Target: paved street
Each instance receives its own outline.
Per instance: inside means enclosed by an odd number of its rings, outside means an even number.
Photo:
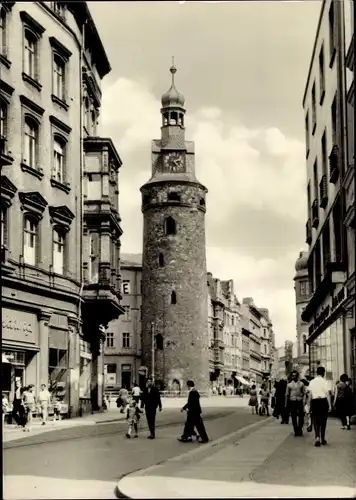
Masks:
[[[303,437],[294,438],[291,425],[281,425],[272,418],[264,425],[246,434],[238,433],[232,438],[200,454],[189,455],[125,477],[119,482],[118,487],[122,495],[131,498],[217,498],[255,497],[276,498],[280,497],[301,498],[356,498],[356,433],[354,427],[350,432],[341,430],[339,420],[329,419],[327,433],[328,445],[315,449],[312,435],[305,433]]]
[[[121,477],[133,471],[148,467],[184,453],[189,450],[205,446],[194,443],[185,444],[178,442],[176,438],[181,434],[184,417],[177,408],[166,408],[158,416],[157,440],[148,442],[146,426],[142,421],[141,430],[139,439],[126,440],[125,434],[127,425],[125,421],[70,427],[32,436],[24,437],[4,443],[4,498],[110,498],[114,498],[114,489],[117,482]],[[206,425],[210,438],[214,440],[260,420],[257,416],[251,414],[249,410],[240,406],[246,403],[236,398],[235,408],[230,400],[225,403],[223,398],[219,398],[219,407],[207,407],[204,412]]]

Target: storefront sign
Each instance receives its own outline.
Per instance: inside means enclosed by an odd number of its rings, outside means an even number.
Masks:
[[[319,314],[315,316],[314,322],[309,327],[309,335],[310,335],[325,322],[327,321],[330,316],[340,305],[345,299],[347,295],[346,293],[346,289],[343,287],[336,295],[331,298],[331,304],[326,306]]]
[[[33,314],[25,312],[6,309],[2,309],[2,335],[3,341],[14,341],[26,343],[36,344],[37,322],[37,317]]]

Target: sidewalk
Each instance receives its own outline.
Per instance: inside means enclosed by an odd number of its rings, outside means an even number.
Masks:
[[[200,447],[201,452],[188,453],[164,463],[126,476],[118,483],[117,488],[119,497],[134,498],[231,498],[245,497],[334,498],[354,498],[356,494],[356,430],[353,426],[352,431],[342,431],[338,420],[330,419],[328,423],[327,434],[328,445],[318,448],[314,447],[312,434],[305,433],[303,437],[294,437],[291,425],[280,425],[279,421],[267,421],[265,425],[244,436],[237,433],[235,438],[224,444],[213,446],[209,444]]]
[[[87,414],[82,417],[77,417],[69,419],[65,419],[58,421],[49,420],[45,426],[42,426],[40,417],[33,420],[31,433],[25,433],[22,428],[12,425],[5,424],[3,428],[3,442],[6,442],[26,437],[70,427],[111,423],[125,420],[126,413],[120,413],[120,411],[116,406],[114,401],[109,409],[101,413]],[[248,407],[248,398],[232,397],[214,396],[209,398],[201,398],[201,404],[203,408],[233,408]],[[164,408],[171,409],[181,408],[186,402],[186,398],[162,398],[162,404]]]

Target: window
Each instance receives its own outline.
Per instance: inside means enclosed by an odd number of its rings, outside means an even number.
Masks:
[[[64,171],[65,149],[65,142],[56,138],[54,139],[53,154],[53,178],[60,183],[64,183]]]
[[[38,141],[38,126],[36,122],[27,116],[25,119],[24,136],[24,155],[23,162],[34,169],[37,167]]]
[[[7,215],[8,217],[7,207],[2,206],[1,209],[1,245],[2,247],[7,246]]]
[[[332,1],[330,6],[329,13],[329,35],[330,57],[330,67],[332,67],[336,50],[335,47],[335,20],[334,5],[334,1]]]
[[[166,220],[166,234],[169,235],[175,235],[176,233],[176,224],[175,220],[171,217],[168,217]]]
[[[65,238],[64,234],[57,230],[53,230],[53,273],[64,275],[64,262],[65,242]]]
[[[125,313],[124,311],[124,315],[123,320],[126,321],[131,321],[131,312],[130,307],[129,305],[125,305],[123,306]]]
[[[122,347],[125,348],[129,348],[131,347],[130,338],[130,333],[122,333]]]
[[[307,188],[307,204],[308,204],[307,208],[308,218],[310,218],[311,206],[311,188],[310,183],[309,181]]]
[[[56,2],[52,2],[52,8],[55,13],[61,17],[64,18],[65,11],[65,7],[63,3],[64,2],[58,1]]]
[[[96,136],[97,122],[97,114],[95,110],[92,110],[91,113],[91,134],[92,136]]]
[[[161,334],[157,334],[156,337],[156,349],[159,350],[163,350],[163,336]]]
[[[6,140],[7,134],[7,128],[8,110],[8,106],[5,100],[1,99],[0,102],[0,141]],[[4,148],[4,143],[3,145],[1,141],[1,152]]]
[[[200,201],[200,206],[205,207],[205,202],[204,198],[201,198]]]
[[[308,281],[304,280],[300,282],[300,295],[303,296],[308,296],[309,294],[309,285]]]
[[[303,354],[306,354],[307,352],[307,335],[303,335]]]
[[[160,267],[164,267],[165,262],[164,261],[164,256],[161,252],[159,255],[159,265]]]
[[[168,201],[179,201],[177,202],[181,201],[181,199],[180,195],[176,192],[171,192],[169,193],[168,194]]]
[[[337,103],[336,94],[333,100],[331,112],[332,118],[332,144],[335,145],[337,144]]]
[[[106,347],[109,348],[113,348],[114,346],[114,333],[112,332],[107,332],[106,335]],[[115,366],[115,373],[116,371],[116,365],[112,365]],[[109,371],[108,372],[109,374]]]
[[[324,268],[324,274],[325,276],[326,267],[328,263],[329,263],[331,259],[330,242],[330,219],[328,219],[324,227],[324,229],[322,235],[323,256]]]
[[[35,80],[37,76],[37,45],[38,41],[34,34],[28,30],[25,30],[24,51],[24,58],[23,65],[24,73],[31,77],[31,78]]]
[[[91,173],[87,174],[87,199],[90,200],[101,200],[102,194],[102,179],[101,174],[89,174]]]
[[[7,35],[7,12],[3,6],[0,9],[0,54],[4,56],[8,55],[7,54],[7,39],[6,41]]]
[[[129,294],[131,293],[130,280],[123,280],[122,286],[122,290],[123,294]]]
[[[91,233],[89,239],[89,283],[98,283],[99,275],[99,247],[100,241],[98,233]]]
[[[315,284],[316,288],[320,285],[321,281],[321,275],[322,277],[321,270],[321,253],[320,240],[318,240],[315,246]]]
[[[316,159],[313,166],[313,170],[314,194],[314,200],[318,200],[318,176],[317,165],[317,161]]]
[[[310,148],[310,144],[309,129],[309,111],[308,111],[305,118],[305,130],[306,148],[306,156],[308,157],[309,152]]]
[[[316,95],[315,82],[313,83],[312,92],[312,131],[313,135],[314,135],[316,127]]]
[[[87,133],[89,134],[90,128],[90,106],[90,102],[88,97],[85,97],[84,102],[84,122]]]
[[[231,319],[232,321],[232,325],[234,325],[234,317],[233,315]]]
[[[325,94],[325,78],[324,57],[324,45],[322,45],[319,56],[319,70],[320,76],[319,74],[320,80],[320,105],[323,102]]]
[[[176,304],[177,302],[176,293],[177,292],[173,291],[171,293],[171,304]]]
[[[65,64],[63,60],[56,54],[54,54],[53,59],[53,94],[61,100],[65,102]]]
[[[36,265],[38,246],[38,226],[37,222],[30,218],[26,217],[24,224],[24,249],[23,253],[24,263],[32,265]]]
[[[322,155],[322,169],[323,175],[327,175],[327,150],[326,133],[326,129],[323,134],[321,143]]]

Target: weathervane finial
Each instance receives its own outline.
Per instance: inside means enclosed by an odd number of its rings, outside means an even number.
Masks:
[[[172,75],[172,87],[174,84],[174,76],[177,71],[177,70],[174,64],[174,56],[172,56],[172,65],[170,69],[170,71]]]

